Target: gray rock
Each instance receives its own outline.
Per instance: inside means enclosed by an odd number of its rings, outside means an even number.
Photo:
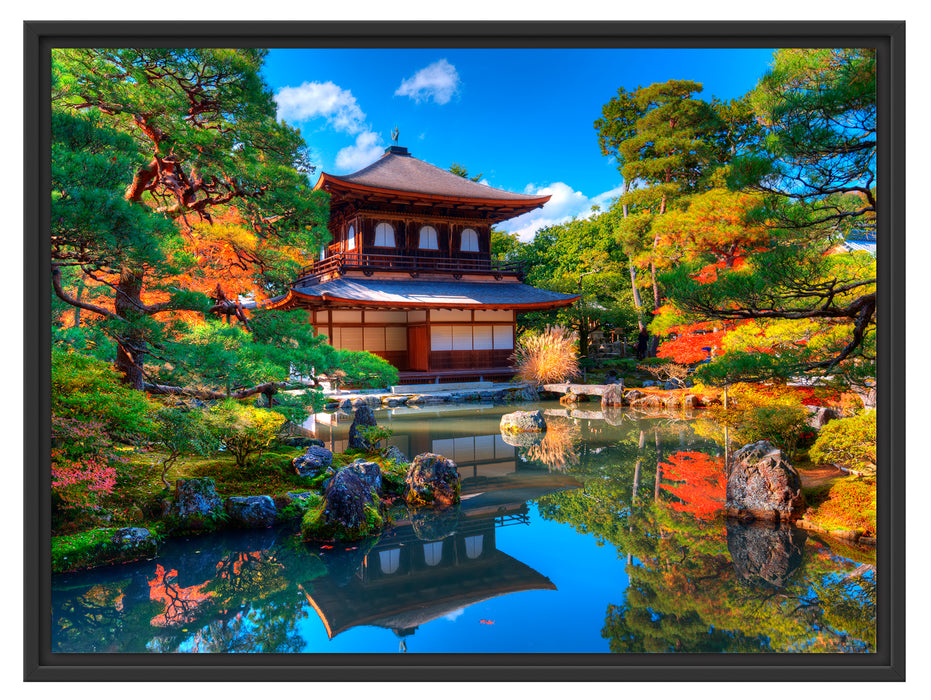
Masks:
[[[127,527],[119,530],[111,537],[111,541],[125,550],[132,550],[147,546],[154,541],[154,537],[147,528]]]
[[[689,394],[684,397],[682,401],[683,407],[688,409],[700,407],[701,403],[700,399],[695,395]]]
[[[360,406],[355,409],[354,415],[354,419],[350,427],[349,434],[348,447],[351,449],[370,451],[374,446],[364,439],[360,433],[359,429],[363,427],[369,427],[377,425],[372,409],[364,401]]]
[[[542,432],[546,430],[546,423],[541,410],[534,411],[518,411],[503,415],[500,422],[500,431],[505,434],[532,432]]]
[[[318,475],[321,471],[325,471],[332,463],[333,455],[331,451],[321,446],[314,445],[308,448],[304,455],[298,457],[292,460],[292,465],[299,477],[313,477]]]
[[[209,529],[223,510],[223,503],[216,491],[216,486],[213,478],[191,478],[176,480],[172,499],[166,502],[163,514],[176,522],[179,528],[189,530],[198,530]]]
[[[761,441],[743,447],[734,453],[729,469],[725,509],[728,516],[744,520],[793,521],[800,518],[805,509],[805,499],[801,489],[801,481],[797,472],[784,456],[780,450],[767,441]]]
[[[384,455],[385,459],[393,460],[395,462],[400,465],[409,464],[409,461],[405,455],[395,446],[390,446],[385,450]]]
[[[679,388],[679,386],[676,382],[672,381],[667,381],[663,386],[664,390],[674,390]]]
[[[809,423],[818,430],[831,421],[840,418],[839,414],[834,409],[826,407],[819,407]]]
[[[346,469],[354,471],[358,474],[364,483],[374,492],[379,493],[382,491],[382,479],[380,466],[376,462],[366,461],[359,459],[348,465],[343,471]]]
[[[623,382],[609,385],[605,388],[601,401],[602,407],[617,406],[622,406],[624,402]]]
[[[227,513],[233,523],[241,527],[254,528],[268,527],[274,524],[278,513],[273,499],[267,495],[239,497],[231,497],[227,498],[225,506]]]

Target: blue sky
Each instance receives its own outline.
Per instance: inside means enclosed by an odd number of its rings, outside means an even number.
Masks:
[[[491,186],[517,192],[552,195],[550,202],[543,208],[504,223],[500,226],[528,241],[539,228],[588,214],[594,204],[605,206],[619,194],[622,181],[614,162],[600,154],[593,123],[619,87],[630,89],[672,79],[689,79],[703,84],[702,97],[728,99],[741,96],[754,87],[772,60],[771,49],[668,50],[648,49],[297,49],[270,51],[263,74],[275,93],[280,118],[300,128],[319,173],[347,174],[376,160],[391,141],[392,128],[400,129],[399,145],[407,147],[413,156],[444,168],[458,162]]]

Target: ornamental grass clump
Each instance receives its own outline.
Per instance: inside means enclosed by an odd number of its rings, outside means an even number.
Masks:
[[[515,352],[511,359],[521,380],[538,385],[557,382],[565,382],[579,375],[580,369],[577,351],[577,334],[559,326],[548,326],[541,332],[528,332],[522,335],[517,344]]]

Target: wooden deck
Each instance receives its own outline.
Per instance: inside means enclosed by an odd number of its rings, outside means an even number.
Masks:
[[[437,383],[435,384],[450,383],[456,383],[470,381],[489,381],[493,379],[509,378],[515,376],[515,370],[510,367],[489,367],[491,368],[434,370],[426,371],[398,371],[398,385]]]

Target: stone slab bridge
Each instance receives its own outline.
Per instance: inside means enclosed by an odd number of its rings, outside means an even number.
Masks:
[[[553,393],[561,394],[565,396],[570,394],[588,396],[597,396],[601,397],[601,402],[603,406],[618,406],[622,405],[623,395],[623,383],[614,384],[598,385],[563,383],[555,383],[553,384],[544,384],[541,388],[545,391]]]

